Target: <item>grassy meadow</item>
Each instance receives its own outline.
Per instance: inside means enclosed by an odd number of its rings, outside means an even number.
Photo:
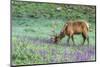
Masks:
[[[65,14],[63,14],[63,11],[61,12],[62,13],[61,16],[63,16],[64,15],[64,17],[61,17],[60,19],[58,15],[56,15],[56,13],[54,12],[51,13],[51,14],[48,13],[48,11],[46,9],[43,11],[48,14],[45,15],[46,17],[44,17],[44,15],[43,15],[39,12],[39,14],[41,16],[37,17],[38,16],[38,14],[36,15],[36,17],[34,17],[34,14],[37,14],[35,13],[34,9],[36,9],[37,10],[39,8],[39,10],[41,10],[43,12],[42,10],[45,8],[47,8],[47,6],[48,4],[44,4],[44,5],[42,4],[42,7],[40,3],[36,5],[35,3],[28,4],[26,2],[25,3],[24,2],[22,3],[22,2],[21,3],[19,2],[19,4],[17,3],[12,5],[12,6],[14,6],[14,7],[12,7],[12,44],[11,45],[12,45],[12,65],[24,65],[24,64],[27,65],[27,64],[49,64],[49,63],[63,63],[63,62],[95,61],[96,59],[95,59],[95,46],[97,45],[95,44],[95,36],[96,34],[95,33],[96,32],[96,29],[95,29],[95,12],[94,13],[87,12],[89,10],[89,8],[88,9],[87,8],[84,8],[84,9],[87,9],[87,11],[86,11],[87,13],[86,14],[82,14],[81,12],[78,14],[77,10],[76,12],[72,13],[72,16],[70,17],[70,15],[67,15],[65,20]],[[82,16],[81,19],[85,19],[88,20],[90,23],[91,24],[90,28],[92,28],[92,31],[89,31],[89,41],[90,41],[90,44],[87,44],[87,42],[85,42],[85,45],[82,45],[81,43],[83,40],[81,35],[75,35],[74,39],[75,38],[76,45],[72,45],[72,41],[70,40],[70,46],[69,45],[67,45],[67,36],[60,41],[58,44],[54,44],[54,43],[52,43],[51,39],[50,40],[51,36],[49,36],[53,34],[53,32],[52,32],[52,24],[56,22],[56,28],[55,28],[55,32],[58,34],[59,34],[60,31],[63,27],[65,23],[68,20],[67,17],[70,18],[70,19],[73,18],[73,19],[77,19],[76,15],[79,15]],[[55,9],[56,7],[58,7],[58,5],[56,6],[54,4],[50,7],[50,5],[48,7]],[[33,10],[33,15],[29,13],[32,13],[32,12],[28,12],[28,9],[27,8],[29,8],[30,10]],[[53,16],[53,18],[50,17],[49,18],[47,18],[48,17],[48,15],[51,15],[53,13],[55,16]],[[77,6],[75,8],[81,8],[79,6]],[[96,10],[92,6],[91,9]],[[22,6],[23,4],[24,3],[24,7]],[[27,9],[26,13],[24,10],[26,10]],[[31,9],[33,5],[33,9]],[[88,17],[88,16],[92,16],[92,17]],[[27,5],[27,8],[25,6]],[[37,6],[37,9],[36,9],[36,6]],[[46,6],[46,7],[43,7],[43,6]],[[19,14],[22,16],[19,16]],[[19,4],[21,5],[20,7]],[[23,9],[21,9],[23,7]],[[26,8],[24,9],[24,7]],[[15,10],[13,10],[14,8]],[[80,11],[82,11],[82,9]],[[92,14],[94,15],[92,16]],[[19,10],[22,10],[22,11]]]

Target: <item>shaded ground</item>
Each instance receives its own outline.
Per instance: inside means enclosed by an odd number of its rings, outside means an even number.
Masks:
[[[22,41],[30,41],[34,44],[41,45],[41,44],[54,45],[53,40],[52,42],[51,38],[41,38],[43,39],[39,38],[35,38],[24,36],[26,37],[20,37],[18,36],[16,37]],[[91,44],[87,44],[87,43],[83,45],[82,45],[80,41],[80,44],[77,44],[77,43],[74,45],[73,44],[70,39],[70,44],[68,45],[67,43],[67,39],[66,37],[66,42],[62,42],[62,40],[55,45],[57,45],[61,46],[59,45],[66,46],[71,46],[76,47],[74,46],[78,47],[78,46],[81,47],[82,46],[87,47],[91,46]]]

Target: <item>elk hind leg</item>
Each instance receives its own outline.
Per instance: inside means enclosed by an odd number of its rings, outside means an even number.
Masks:
[[[83,45],[84,45],[86,38],[85,34],[82,34],[83,38],[82,46]]]
[[[89,46],[89,36],[87,36],[87,41]]]

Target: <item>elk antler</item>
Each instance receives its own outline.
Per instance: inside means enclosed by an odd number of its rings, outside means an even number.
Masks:
[[[57,35],[55,30],[56,30],[57,23],[55,22],[53,22],[52,25],[52,30],[51,30],[53,34],[53,36],[56,36]]]

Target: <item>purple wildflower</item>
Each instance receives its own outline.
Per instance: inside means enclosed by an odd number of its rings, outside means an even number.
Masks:
[[[90,56],[88,53],[84,53],[76,52],[75,54],[77,62],[78,61],[87,61]]]
[[[39,54],[43,56],[47,54],[48,52],[45,50],[39,50]]]

